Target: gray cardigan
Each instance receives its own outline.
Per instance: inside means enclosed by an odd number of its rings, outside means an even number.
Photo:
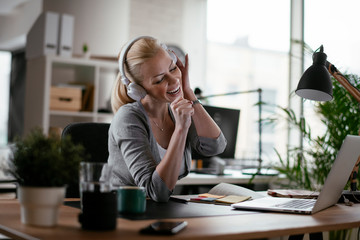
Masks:
[[[145,187],[148,196],[155,201],[162,202],[166,202],[172,193],[160,177],[155,169],[161,160],[158,150],[157,143],[151,129],[149,119],[141,102],[134,102],[123,106],[118,110],[113,119],[109,131],[109,154],[108,163],[112,166],[113,170],[111,181],[114,186],[132,185]],[[183,159],[185,162],[185,174],[178,176],[178,180],[184,177],[190,172],[191,160],[191,149],[193,148],[202,155],[207,156],[212,156],[223,152],[226,146],[226,140],[222,132],[217,139],[206,138],[197,136],[196,130],[193,124],[189,128]],[[169,109],[170,114],[174,120],[171,110]]]

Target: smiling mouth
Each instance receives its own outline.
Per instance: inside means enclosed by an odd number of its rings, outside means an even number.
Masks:
[[[178,88],[172,91],[166,92],[169,94],[177,94],[180,90],[180,85]]]

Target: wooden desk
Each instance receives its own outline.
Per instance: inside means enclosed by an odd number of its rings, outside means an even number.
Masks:
[[[222,216],[216,217],[188,218],[180,219],[188,221],[188,225],[186,229],[175,236],[171,236],[171,239],[235,239],[266,238],[292,235],[316,232],[354,228],[360,226],[360,203],[351,207],[343,205],[337,205],[318,213],[314,215],[303,215],[272,213],[261,213],[247,212],[243,215]],[[167,239],[167,237],[161,236],[145,236],[138,233],[139,230],[155,220],[147,220],[135,221],[118,218],[117,229],[114,231],[103,232],[85,231],[81,230],[80,225],[77,220],[79,209],[66,206],[62,206],[60,210],[60,217],[58,226],[51,228],[42,228],[29,226],[25,225],[20,222],[20,207],[17,200],[0,200],[0,233],[15,239],[99,239]]]

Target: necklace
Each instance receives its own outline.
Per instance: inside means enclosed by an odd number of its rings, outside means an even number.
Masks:
[[[162,128],[152,119],[151,119],[156,126],[163,132],[164,130],[164,128]]]
[[[164,130],[164,128],[162,128],[152,119],[151,119],[154,124],[163,132]],[[165,120],[166,116],[165,114],[163,121],[163,125],[164,125],[166,118]]]

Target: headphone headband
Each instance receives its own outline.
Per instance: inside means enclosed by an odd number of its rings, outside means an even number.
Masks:
[[[120,74],[121,76],[121,80],[127,87],[130,83],[130,80],[126,77],[125,72],[125,66],[126,56],[128,52],[134,43],[141,39],[145,38],[154,39],[153,37],[147,36],[140,36],[133,39],[126,44],[121,51],[120,54],[118,61]]]

